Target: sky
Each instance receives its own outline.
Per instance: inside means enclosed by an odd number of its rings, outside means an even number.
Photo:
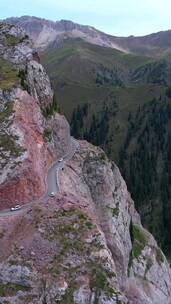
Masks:
[[[95,27],[98,29],[110,34],[118,36],[124,36],[133,35],[140,36],[159,31],[171,29],[171,0],[0,0],[0,19],[2,19],[13,16],[17,16],[28,15],[40,17],[56,21],[61,19],[70,20],[82,24],[90,25]]]

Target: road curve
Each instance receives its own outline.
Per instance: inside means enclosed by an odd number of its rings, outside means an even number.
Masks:
[[[44,195],[39,199],[35,200],[36,202],[41,201],[46,202],[51,192],[54,192],[55,196],[59,191],[59,173],[62,168],[64,168],[65,162],[66,162],[72,158],[76,151],[79,147],[79,142],[72,137],[71,138],[71,149],[68,153],[61,157],[63,160],[60,162],[59,163],[59,159],[51,165],[51,166],[48,171],[46,179],[46,191]],[[21,213],[25,210],[29,209],[29,207],[31,207],[34,202],[29,202],[31,203],[24,204],[19,210],[15,211],[12,212],[10,209],[7,209],[0,211],[0,217],[11,216],[17,215]]]

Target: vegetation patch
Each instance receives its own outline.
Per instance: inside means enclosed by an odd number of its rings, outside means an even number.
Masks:
[[[87,231],[93,229],[94,226],[92,222],[86,214],[77,209],[76,209],[71,210],[66,212],[65,211],[55,214],[58,219],[62,218],[62,220],[59,224],[55,225],[54,230],[55,232],[54,237],[58,237],[60,238],[62,247],[60,252],[59,259],[61,256],[62,260],[69,251],[74,253],[74,252],[78,254],[83,254],[85,249],[84,246],[84,242],[82,238],[83,234]]]
[[[6,42],[8,46],[15,46],[20,43],[22,38],[18,37],[8,34],[6,36]]]
[[[159,265],[161,265],[164,261],[164,257],[162,251],[161,252],[160,248],[156,247],[158,248],[155,248],[156,259]]]
[[[60,110],[59,105],[56,98],[55,93],[53,97],[53,102],[51,104],[44,108],[41,108],[42,113],[45,118],[50,118],[55,112],[59,112],[60,114]]]
[[[52,131],[50,129],[46,128],[45,130],[44,128],[43,137],[46,142],[50,142],[52,139]]]
[[[112,216],[114,217],[118,217],[119,213],[119,207],[117,206],[114,208],[112,208]]]
[[[147,260],[145,272],[144,276],[145,278],[148,271],[149,271],[153,264],[153,262],[151,258],[149,257]]]
[[[20,79],[20,83],[23,90],[26,90],[30,95],[30,89],[27,83],[27,68],[21,70],[20,71],[19,69],[18,76]]]
[[[119,293],[113,289],[109,281],[111,278],[116,276],[115,273],[112,273],[103,268],[101,265],[95,262],[94,263],[90,263],[89,268],[91,269],[90,282],[90,288],[94,293],[95,291],[95,302],[93,302],[99,304],[99,298],[102,292],[106,294],[109,297],[117,296]]]
[[[101,152],[99,156],[100,160],[103,161],[107,161],[107,157],[105,153],[103,152]]]
[[[141,215],[142,221],[145,227],[148,227],[149,231],[154,235],[160,247],[169,252],[171,245],[171,241],[170,237],[171,233],[171,223],[170,219],[171,215],[171,206],[170,202],[171,194],[171,156],[170,152],[171,146],[171,100],[169,96],[170,89],[167,90],[167,97],[166,94],[166,87],[164,91],[158,98],[151,99],[145,104],[138,108],[135,115],[129,115],[129,124],[126,138],[120,154],[120,164],[121,172],[127,183],[128,188],[131,193],[137,209]]]
[[[0,111],[0,123],[2,123],[8,119],[10,115],[14,112],[13,109],[13,103],[11,102],[7,102],[4,107],[4,109],[1,113]]]
[[[17,85],[19,81],[18,80],[18,71],[12,64],[5,60],[1,58],[0,59],[0,88],[3,90],[7,90]]]
[[[91,116],[90,121],[89,128],[85,128],[86,121],[89,115],[88,116],[88,111],[90,111],[90,106],[86,102],[83,106],[79,105],[76,110],[73,111],[73,114],[71,120],[71,133],[78,138],[85,139],[96,145],[101,147],[104,148],[107,142],[107,136],[109,129],[109,119],[111,115],[108,106],[104,103],[100,113],[96,113],[97,111]],[[107,157],[103,151],[99,155],[99,159],[103,161],[107,161]]]
[[[75,302],[74,303],[74,298],[73,296],[74,292],[77,288],[77,284],[75,282],[71,282],[71,283],[68,287],[65,294],[64,294],[60,300],[56,300],[56,303],[65,304],[74,304]]]
[[[59,253],[56,257],[56,261],[61,262],[65,259],[66,255],[70,253],[72,254],[76,254],[82,256],[84,256],[90,248],[88,244],[86,248],[86,244],[84,242],[84,234],[89,231],[91,231],[95,227],[90,218],[84,213],[81,210],[77,209],[73,209],[69,211],[63,211],[55,213],[54,217],[56,218],[57,222],[53,227],[51,231],[48,226],[47,237],[50,241],[56,239],[60,241],[60,249]]]
[[[4,284],[0,283],[0,297],[14,296],[16,295],[18,291],[30,291],[31,288],[30,287],[22,286],[24,285],[10,283]]]
[[[142,251],[147,244],[147,242],[146,238],[142,229],[139,225],[133,224],[132,227],[132,242],[133,240],[132,247],[132,254],[133,258],[139,259],[138,258],[141,254]]]
[[[10,47],[16,46],[18,44],[23,42],[29,38],[28,35],[26,35],[23,37],[18,37],[8,34],[6,36],[6,44]]]
[[[20,296],[20,300],[22,300],[24,304],[28,304],[33,303],[33,299],[34,301],[37,297],[37,295],[32,294],[28,294],[24,296]]]
[[[84,273],[90,277],[90,288],[96,295],[96,303],[98,303],[98,298],[103,291],[108,297],[113,296],[117,297],[117,293],[112,287],[109,281],[117,275],[114,272],[106,270],[103,266],[104,261],[98,260],[97,263],[94,257],[94,261],[90,260],[90,255],[93,251],[96,252],[103,248],[98,240],[99,235],[99,231],[97,231],[95,226],[87,214],[78,209],[72,209],[68,211],[55,212],[54,217],[58,222],[51,228],[52,230],[47,231],[47,237],[52,241],[55,237],[59,245],[59,251],[54,258],[50,270],[55,277],[59,277],[63,276],[68,284],[68,288],[60,300],[55,302],[63,304],[65,303],[72,304],[74,303],[73,297],[74,291],[78,289],[77,278],[80,273]],[[87,238],[87,234],[93,236],[92,241],[86,243],[84,236]]]
[[[0,136],[0,147],[3,148],[4,151],[9,151],[11,156],[19,157],[25,150],[23,147],[19,146],[16,142],[17,138],[14,136],[10,135],[6,133],[1,133]]]

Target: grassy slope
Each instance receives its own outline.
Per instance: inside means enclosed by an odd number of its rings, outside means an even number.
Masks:
[[[0,88],[3,89],[9,89],[15,85],[19,83],[18,72],[18,70],[11,64],[5,60],[1,58],[0,59]]]
[[[113,49],[89,44],[77,38],[76,40],[68,41],[60,47],[55,49],[53,48],[47,50],[42,56],[42,60],[46,67],[52,81],[61,110],[71,122],[72,112],[78,105],[87,103],[91,105],[90,110],[85,122],[85,126],[89,127],[92,117],[92,113],[96,113],[97,117],[100,113],[104,103],[107,104],[112,111],[114,106],[113,103],[113,98],[110,98],[111,92],[116,101],[118,108],[117,113],[115,117],[111,116],[110,123],[110,139],[112,136],[111,149],[111,157],[117,161],[121,145],[125,138],[127,130],[127,121],[129,112],[136,111],[138,106],[149,101],[155,96],[159,95],[163,91],[163,87],[150,84],[151,85],[144,84],[138,85],[130,83],[129,79],[131,74],[138,68],[154,61],[153,59],[141,56],[136,56],[123,53]],[[117,67],[125,78],[126,86],[120,87],[109,83],[102,85],[96,85],[96,73],[102,66],[110,70]]]
[[[59,77],[59,79],[63,79],[63,77],[67,77],[68,80],[73,81],[79,81],[83,80],[83,82],[92,84],[91,79],[87,79],[87,73],[82,80],[78,77],[82,76],[83,72],[85,73],[77,63],[81,63],[81,66],[90,70],[90,66],[91,67],[95,65],[102,64],[109,68],[116,67],[121,67],[125,70],[133,70],[146,63],[153,61],[153,59],[151,58],[123,53],[114,49],[99,46],[90,44],[85,42],[80,39],[76,39],[74,40],[70,40],[66,42],[61,46],[57,48],[50,47],[50,48],[46,50],[42,57],[43,62],[46,65],[51,77]],[[89,69],[86,64],[88,62],[90,65]],[[72,74],[70,74],[73,68]]]
[[[14,113],[13,106],[13,100],[11,100],[1,105],[0,118],[0,156],[4,159],[6,159],[6,162],[2,163],[2,167],[4,166],[3,165],[8,163],[9,159],[9,157],[17,157],[21,155],[24,150],[16,143],[17,137],[14,136],[8,133],[10,131],[6,132],[7,125],[13,120],[12,115]],[[15,87],[20,87],[20,79],[18,75],[19,73],[18,69],[12,64],[6,60],[2,58],[0,58],[0,90],[5,90],[3,91],[9,90]],[[8,150],[8,156],[6,153]],[[16,41],[15,38],[14,41]],[[12,35],[10,38],[11,39]],[[12,41],[14,40],[9,40]]]

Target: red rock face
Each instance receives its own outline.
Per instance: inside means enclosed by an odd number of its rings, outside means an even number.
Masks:
[[[33,201],[41,197],[45,193],[46,189],[46,184],[45,180],[46,178],[47,170],[49,166],[53,160],[53,156],[49,151],[47,145],[44,141],[43,136],[43,119],[39,107],[34,100],[27,92],[19,91],[14,107],[15,113],[15,119],[14,126],[17,131],[20,135],[22,147],[26,150],[26,156],[22,163],[15,167],[11,177],[9,176],[7,180],[0,186],[0,209],[4,209],[12,206],[17,203],[23,204],[29,202]]]

